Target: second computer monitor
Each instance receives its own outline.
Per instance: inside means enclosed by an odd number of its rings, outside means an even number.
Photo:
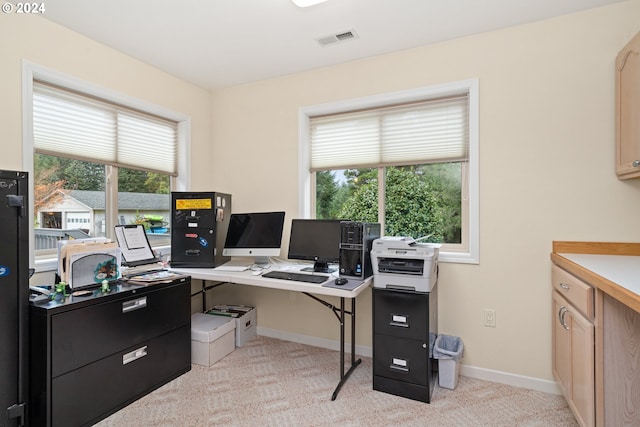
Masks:
[[[314,261],[314,266],[302,270],[329,273],[336,270],[329,267],[330,263],[339,263],[341,231],[340,220],[310,219],[293,219],[292,221],[288,254],[288,259],[293,259]]]

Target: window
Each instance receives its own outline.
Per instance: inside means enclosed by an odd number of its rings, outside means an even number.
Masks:
[[[478,263],[478,105],[477,80],[439,86],[302,109],[300,117],[300,174],[302,178],[300,215],[322,218],[342,218],[362,221],[381,222],[385,235],[409,236],[443,244],[440,259],[446,261]]]
[[[29,83],[24,89],[25,109],[25,168],[31,172],[31,195],[34,223],[32,238],[35,264],[38,270],[48,269],[56,257],[56,240],[103,236],[113,238],[113,227],[117,224],[143,224],[153,248],[159,250],[170,246],[170,193],[172,189],[184,188],[179,172],[185,168],[178,162],[180,152],[184,153],[185,137],[188,124],[185,117],[96,89],[84,83],[70,80],[28,65],[26,69]]]

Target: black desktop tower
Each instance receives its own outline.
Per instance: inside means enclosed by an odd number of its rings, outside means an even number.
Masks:
[[[231,195],[217,192],[171,192],[172,211],[171,234],[171,256],[170,265],[174,267],[197,268],[213,268],[225,263],[231,258],[222,255],[231,213]]]
[[[370,252],[372,246],[373,240],[380,237],[380,223],[375,223],[348,221],[341,222],[341,235],[339,257],[339,276],[363,280],[373,274]]]

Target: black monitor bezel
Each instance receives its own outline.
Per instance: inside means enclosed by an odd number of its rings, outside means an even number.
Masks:
[[[336,270],[329,267],[329,264],[334,264],[339,262],[339,256],[341,233],[341,223],[345,220],[333,219],[292,219],[290,232],[288,252],[288,259],[293,259],[297,260],[310,261],[314,262],[313,268],[303,269],[305,271],[309,270],[316,272],[330,273]],[[300,250],[300,245],[296,244],[299,238],[297,234],[301,231],[299,225],[306,224],[318,224],[320,223],[328,223],[335,224],[337,228],[336,243],[335,253],[329,255],[320,251],[307,248]],[[292,242],[293,246],[294,251],[292,251]]]
[[[282,242],[282,237],[284,233],[285,211],[273,211],[270,212],[232,213],[229,220],[229,224],[227,230],[227,234],[225,238],[224,251],[229,251],[234,252],[230,255],[243,256],[277,256],[281,250]],[[245,243],[233,242],[229,239],[235,236],[233,228],[237,219],[245,216],[252,217],[271,216],[277,219],[277,223],[274,235],[270,243],[266,244],[262,244],[255,240]]]

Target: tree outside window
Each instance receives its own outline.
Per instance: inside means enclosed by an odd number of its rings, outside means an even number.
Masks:
[[[373,168],[317,171],[316,176],[316,218],[333,218],[369,222],[384,222],[384,234],[390,236],[408,236],[430,242],[461,244],[462,215],[461,182],[462,163],[458,162],[418,165],[381,167],[384,178],[381,182],[378,178],[378,168]],[[378,194],[384,194],[384,209],[379,213]]]

